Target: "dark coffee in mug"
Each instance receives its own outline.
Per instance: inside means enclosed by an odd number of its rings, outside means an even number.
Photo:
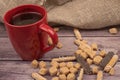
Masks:
[[[25,13],[20,13],[15,15],[15,16],[12,17],[10,24],[20,26],[25,25],[32,24],[40,20],[41,18],[42,20],[42,15],[40,13],[34,12],[23,12]]]

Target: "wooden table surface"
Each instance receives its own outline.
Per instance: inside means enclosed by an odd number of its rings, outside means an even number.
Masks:
[[[10,42],[6,33],[6,31],[3,25],[1,23],[0,26],[0,80],[35,80],[31,78],[31,73],[34,72],[38,72],[38,69],[32,69],[30,65],[31,61],[22,61],[20,57],[17,54],[13,48]],[[116,27],[119,29],[119,33],[115,35],[111,35],[108,31],[109,28],[102,29],[98,30],[80,30],[81,33],[83,38],[84,39],[88,41],[88,43],[92,43],[94,42],[98,44],[99,49],[105,49],[107,51],[113,51],[119,55],[120,57],[120,27]],[[43,58],[39,60],[44,60],[49,63],[52,58],[62,56],[73,55],[76,50],[77,50],[77,46],[74,43],[75,37],[73,32],[73,28],[64,27],[60,27],[60,31],[58,33],[60,42],[63,44],[63,48],[59,49],[55,48],[55,49],[45,54]],[[120,80],[120,58],[119,60],[115,66],[115,71],[116,71],[114,76],[109,76],[108,74],[104,74],[104,79],[102,80]],[[84,76],[83,80],[96,80],[96,75],[84,75]],[[44,77],[46,77],[49,79],[47,80],[51,80],[49,76],[50,75],[48,75]]]

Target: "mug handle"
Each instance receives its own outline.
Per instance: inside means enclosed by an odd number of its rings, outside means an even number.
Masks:
[[[43,49],[44,52],[47,52],[51,50],[55,47],[58,42],[58,37],[55,31],[50,27],[46,24],[43,23],[43,24],[39,26],[39,29],[43,31],[48,33],[48,34],[51,38],[53,42],[53,44]]]

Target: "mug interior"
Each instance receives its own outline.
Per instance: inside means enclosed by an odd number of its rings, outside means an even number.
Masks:
[[[20,6],[19,6],[10,10],[7,12],[6,13],[4,16],[4,22],[9,25],[13,25],[11,24],[10,23],[11,19],[12,21],[13,16],[15,16],[17,14],[27,12],[36,12],[41,14],[42,15],[42,19],[41,19],[34,23],[34,24],[39,22],[43,20],[46,16],[46,12],[45,9],[39,6],[35,5],[22,5]],[[14,26],[15,26],[15,25],[14,24]]]

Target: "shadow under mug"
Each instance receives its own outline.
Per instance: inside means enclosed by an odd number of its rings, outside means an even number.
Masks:
[[[47,13],[44,8],[40,7],[42,6],[32,5],[22,5],[17,7],[16,7],[6,12],[6,14],[4,16],[4,22],[8,35],[9,38],[15,50],[20,56],[23,60],[29,60],[38,59],[42,57],[45,53],[53,49],[57,43],[58,41],[58,37],[56,33],[52,28],[47,25]],[[31,24],[23,25],[20,26],[11,24],[10,22],[13,16],[15,16],[15,15],[20,13],[24,13],[25,12],[36,12],[41,14],[42,15],[42,19],[41,19],[36,22]],[[48,35],[50,36],[53,42],[53,44],[49,46],[48,46],[47,42],[48,44]]]

